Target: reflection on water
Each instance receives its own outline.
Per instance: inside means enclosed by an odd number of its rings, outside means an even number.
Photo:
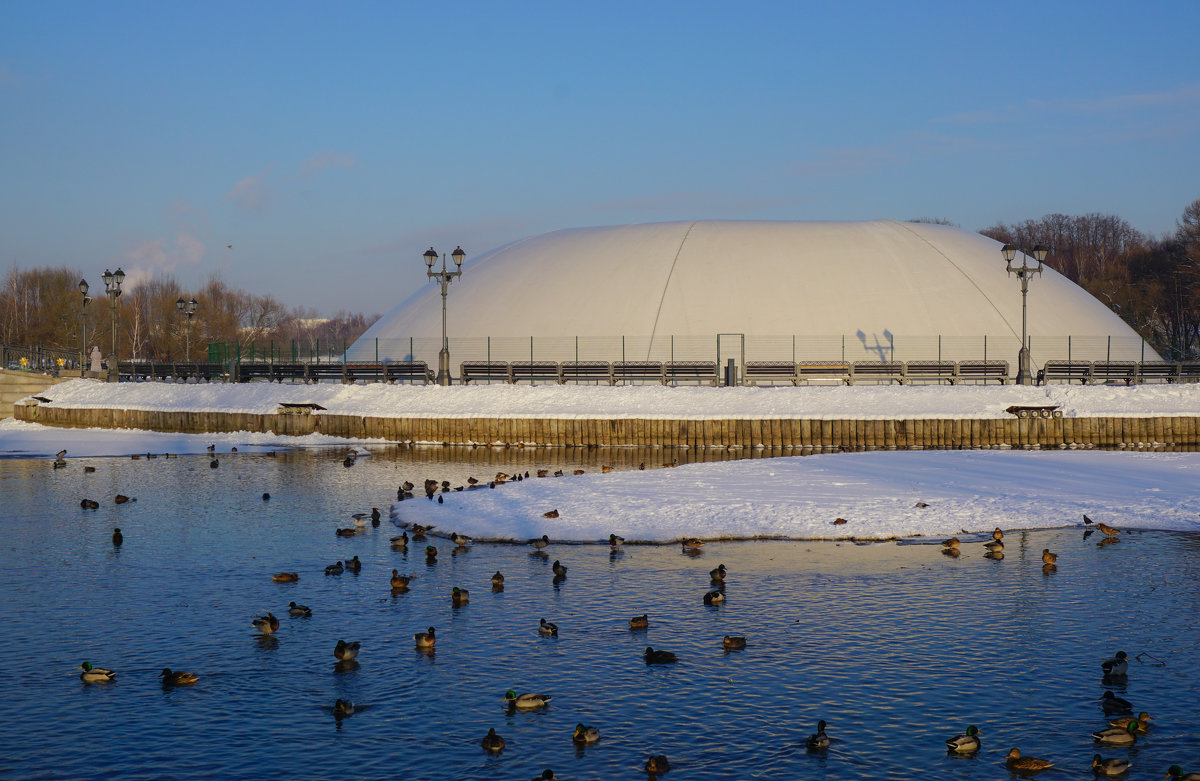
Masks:
[[[1128,778],[1161,778],[1171,763],[1200,770],[1200,538],[1176,533],[1133,533],[1110,545],[1071,529],[1010,534],[1003,560],[987,560],[980,542],[964,539],[957,559],[942,555],[938,546],[817,542],[710,543],[690,557],[675,547],[550,546],[542,557],[520,546],[466,546],[430,537],[442,554],[427,565],[422,542],[397,553],[387,540],[398,531],[387,522],[347,539],[333,534],[354,513],[387,506],[404,480],[485,478],[496,471],[662,467],[664,451],[470,450],[456,463],[439,461],[450,449],[389,450],[345,468],[340,450],[264,455],[222,453],[216,470],[205,456],[155,460],[79,459],[56,471],[48,461],[0,461],[4,545],[0,547],[0,588],[5,596],[1,695],[22,710],[0,734],[0,767],[13,777],[236,778],[258,768],[293,777],[532,778],[548,766],[561,778],[639,778],[647,756],[665,753],[673,767],[666,778],[1004,778],[1003,757],[1010,747],[1055,760],[1060,771],[1087,778],[1092,754],[1128,757],[1135,765]],[[1156,725],[1132,748],[1097,749],[1089,734],[1104,725],[1105,690],[1154,715]],[[943,742],[977,723],[984,748],[974,756],[947,756]],[[546,709],[507,711],[501,702],[507,689],[554,695]],[[1100,662],[1121,649],[1133,659],[1127,679],[1101,685]],[[84,685],[76,669],[84,660],[118,671],[117,683]],[[157,676],[164,667],[199,674],[196,685],[163,688]],[[710,571],[725,563],[724,603],[706,607]],[[600,741],[577,749],[570,736],[578,722],[600,729]],[[811,754],[803,744],[823,718],[832,746]],[[506,751],[490,757],[478,743],[491,727],[507,740]],[[324,566],[358,555],[362,570],[326,577]],[[342,663],[332,653],[338,640],[362,643],[356,660]],[[677,664],[645,665],[646,646],[677,653]],[[250,624],[270,610],[282,627],[267,637]],[[391,570],[416,575],[406,592],[392,592]],[[436,628],[435,648],[416,649],[413,634]],[[726,653],[723,636],[746,636],[747,648]],[[454,586],[472,591],[469,603],[455,608],[450,595]],[[1042,568],[1042,548],[1059,553],[1056,569]],[[292,601],[312,607],[312,617],[290,616]],[[559,625],[557,637],[538,633],[541,618]],[[631,631],[628,620],[645,612],[649,627]],[[295,571],[298,582],[273,583],[272,574]],[[505,578],[503,591],[489,588],[497,569]],[[120,526],[125,543],[114,548],[111,529]],[[100,502],[97,511],[78,506],[85,496]],[[570,570],[555,583],[555,558]],[[114,505],[118,492],[137,500]]]

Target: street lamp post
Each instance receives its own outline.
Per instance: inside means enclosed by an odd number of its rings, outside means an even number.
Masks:
[[[437,279],[441,285],[442,307],[442,348],[439,353],[439,367],[436,380],[439,385],[447,386],[451,384],[450,367],[450,358],[448,346],[447,327],[447,308],[446,304],[449,285],[453,279],[462,275],[461,266],[466,256],[460,245],[450,254],[456,266],[456,271],[447,271],[445,253],[441,254],[442,267],[440,271],[434,271],[433,267],[438,258],[438,253],[431,247],[423,255],[427,268],[427,277]]]
[[[81,360],[80,365],[81,377],[85,377],[87,369],[87,357],[86,316],[87,306],[93,300],[88,295],[89,286],[85,279],[81,279],[78,286],[82,296],[81,317]]]
[[[185,363],[190,363],[190,324],[198,305],[197,299],[186,300],[181,297],[176,302],[177,310],[180,315],[186,315],[185,332]]]
[[[1048,253],[1048,249],[1039,244],[1033,248],[1032,255],[1037,261],[1037,267],[1028,266],[1029,253],[1018,249],[1015,245],[1005,244],[1001,249],[1009,275],[1016,274],[1020,280],[1022,299],[1022,328],[1021,347],[1018,354],[1018,371],[1015,383],[1022,385],[1031,385],[1030,359],[1027,329],[1027,299],[1029,276],[1042,273],[1042,264]],[[1022,263],[1018,268],[1011,265],[1018,251],[1022,254]]]
[[[121,285],[125,278],[125,273],[119,267],[116,272],[105,271],[102,277],[105,284],[106,294],[110,299],[112,338],[112,351],[110,357],[110,375],[114,371],[116,364],[116,300],[121,294]]]

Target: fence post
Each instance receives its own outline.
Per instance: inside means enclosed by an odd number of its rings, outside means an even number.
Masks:
[[[575,338],[575,362],[578,363],[579,361],[579,356],[578,335]]]
[[[1106,361],[1111,362],[1111,333],[1107,338]]]
[[[675,360],[674,353],[674,334],[672,334],[670,338],[671,339],[670,344],[670,359],[673,364]]]
[[[622,363],[626,362],[625,351],[625,335],[622,335]]]
[[[534,360],[534,338],[531,334],[530,339],[530,362],[532,363]]]
[[[987,337],[985,334],[983,337],[983,359],[986,363],[987,359]]]
[[[842,356],[842,362],[845,362],[846,358],[845,351],[845,334],[843,334],[841,338],[842,344],[841,348]]]
[[[1068,357],[1067,359],[1069,363],[1072,359],[1072,339],[1071,335],[1068,335]]]
[[[792,362],[796,364],[796,337],[794,333],[792,336]]]
[[[938,336],[938,361],[941,362],[942,358],[942,336],[940,333]]]

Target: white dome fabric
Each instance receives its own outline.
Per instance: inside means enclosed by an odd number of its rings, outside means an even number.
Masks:
[[[878,220],[863,222],[692,221],[561,230],[521,240],[468,260],[450,289],[448,326],[453,362],[482,358],[479,339],[489,339],[488,357],[500,360],[531,360],[529,340],[581,338],[593,347],[603,340],[627,341],[625,355],[618,346],[606,360],[663,359],[666,342],[715,345],[717,334],[744,334],[749,359],[829,359],[830,345],[841,342],[842,358],[911,360],[980,358],[978,343],[986,342],[987,357],[1015,362],[1021,334],[1021,283],[1007,272],[998,241],[948,226]],[[1035,366],[1050,358],[1137,360],[1158,358],[1127,325],[1091,295],[1048,267],[1030,281],[1028,320]],[[435,364],[441,336],[441,300],[438,284],[431,282],[374,324],[347,353],[348,360],[401,359],[410,354]],[[792,337],[780,355],[755,354],[754,344],[782,344],[781,337]],[[824,354],[791,355],[794,350],[821,343]],[[515,338],[523,345],[516,356],[502,354]],[[570,360],[570,355],[534,355],[539,360]],[[641,346],[628,355],[629,339]],[[880,353],[879,344],[889,345],[892,353]]]

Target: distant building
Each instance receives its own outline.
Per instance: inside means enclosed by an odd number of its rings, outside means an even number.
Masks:
[[[1008,360],[1014,374],[1021,330],[1021,298],[1018,278],[1008,275],[997,241],[951,226],[881,220],[862,222],[701,221],[560,230],[514,242],[469,259],[450,288],[448,327],[453,369],[463,360],[726,360],[960,360],[985,358]],[[1030,282],[1028,324],[1035,370],[1047,359],[1155,360],[1159,358],[1130,327],[1087,292],[1048,267]],[[376,322],[348,351],[349,360],[402,359],[412,354],[436,366],[441,334],[441,299],[437,284],[430,283]]]

